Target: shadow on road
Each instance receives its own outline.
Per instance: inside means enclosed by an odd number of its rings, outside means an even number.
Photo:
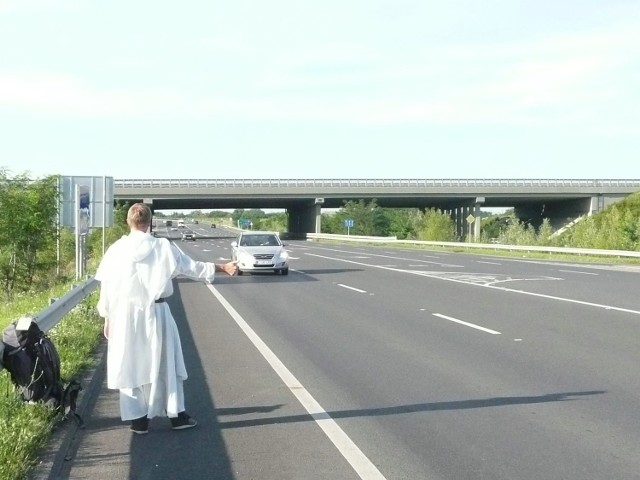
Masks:
[[[202,480],[233,480],[234,477],[225,443],[222,438],[212,394],[207,383],[203,365],[191,331],[186,319],[185,309],[179,291],[183,279],[173,282],[177,292],[170,298],[170,307],[177,324],[180,335],[184,357],[189,377],[184,384],[186,409],[198,420],[198,427],[180,431],[172,431],[168,418],[155,418],[150,421],[150,435],[133,436],[131,443],[131,454],[130,479],[174,480],[179,479]]]
[[[317,419],[329,417],[333,419],[375,416],[395,415],[436,411],[459,410],[527,404],[532,404],[552,402],[573,401],[577,397],[603,394],[607,391],[599,390],[592,391],[556,393],[536,396],[523,396],[497,397],[482,399],[442,402],[423,403],[379,408],[330,411],[325,414],[315,415],[296,415],[241,421],[221,422],[217,425],[222,429],[241,428],[274,424],[281,424],[311,421]]]

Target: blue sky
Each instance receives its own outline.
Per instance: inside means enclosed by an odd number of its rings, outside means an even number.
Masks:
[[[230,1],[0,0],[0,166],[14,173],[111,176],[117,179],[147,178],[640,178],[640,2],[636,0],[456,0],[446,1],[416,0]]]

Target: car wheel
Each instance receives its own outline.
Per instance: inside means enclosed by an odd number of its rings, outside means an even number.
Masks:
[[[240,276],[242,276],[243,275],[243,271],[239,269],[237,271],[237,275]]]
[[[285,268],[280,270],[281,275],[288,275],[289,269],[287,268]]]

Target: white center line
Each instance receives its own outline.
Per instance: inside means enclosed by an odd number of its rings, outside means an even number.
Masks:
[[[500,263],[487,261],[477,261],[477,263],[487,264],[494,265],[501,265]]]
[[[495,335],[499,335],[502,333],[497,331],[493,330],[470,323],[441,314],[435,313],[432,315],[460,324],[489,333]]]
[[[342,284],[337,284],[338,286],[355,291],[361,293],[366,293],[366,291],[357,288]]]
[[[378,469],[338,425],[323,408],[245,321],[240,315],[212,285],[206,285],[219,301],[283,381],[298,400],[340,452],[363,480],[387,480]]]
[[[569,273],[573,273],[587,275],[591,275],[596,276],[600,275],[598,273],[588,272],[577,271],[567,270],[557,270],[560,272]]]

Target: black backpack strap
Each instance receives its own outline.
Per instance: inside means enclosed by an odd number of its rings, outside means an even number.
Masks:
[[[63,410],[62,412],[65,417],[71,416],[77,424],[79,428],[84,428],[85,426],[83,419],[76,411],[77,405],[77,398],[79,393],[82,388],[80,384],[77,380],[71,380],[64,390],[61,405]]]

